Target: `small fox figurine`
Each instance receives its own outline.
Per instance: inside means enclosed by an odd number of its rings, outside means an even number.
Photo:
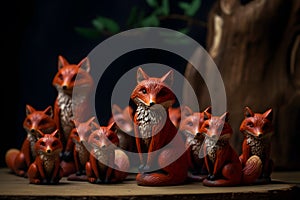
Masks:
[[[75,161],[76,173],[68,176],[67,180],[76,181],[87,181],[85,166],[87,161],[89,160],[89,152],[85,146],[83,142],[84,141],[88,141],[89,135],[100,127],[95,121],[95,117],[91,117],[91,118],[84,122],[79,122],[75,120],[73,120],[74,124],[75,124],[75,128],[73,128],[70,134],[65,152],[73,152],[74,160]]]
[[[28,173],[29,183],[34,184],[57,184],[63,176],[63,170],[60,164],[60,153],[62,152],[63,148],[58,129],[56,129],[53,133],[49,134],[45,134],[40,131],[40,137],[35,144],[35,151],[37,155],[33,163],[29,166]]]
[[[204,135],[199,131],[204,121],[204,112],[211,113],[211,106],[207,107],[203,112],[194,112],[190,107],[186,106],[182,106],[183,110],[182,109],[183,114],[182,121],[180,125],[179,130],[185,139],[185,144],[187,149],[189,161],[189,179],[193,181],[202,181],[207,175],[207,171],[204,164],[204,158],[203,147]]]
[[[52,82],[53,86],[57,89],[58,94],[54,104],[54,118],[62,134],[62,140],[64,148],[62,155],[62,164],[65,173],[64,177],[74,173],[75,169],[73,155],[71,154],[66,155],[64,152],[65,150],[69,135],[74,127],[72,120],[83,121],[87,120],[90,116],[91,111],[90,94],[93,88],[93,80],[90,74],[89,75],[90,69],[89,59],[86,57],[77,64],[70,64],[63,56],[59,55],[58,60],[58,70],[54,77]],[[76,86],[76,93],[73,91]]]
[[[270,175],[271,175],[273,168],[273,161],[270,157],[271,147],[271,138],[273,130],[272,119],[273,115],[272,109],[267,110],[263,113],[254,113],[249,107],[245,107],[244,112],[244,119],[240,126],[240,132],[244,134],[244,139],[242,145],[242,153],[240,157],[241,162],[246,175],[245,174],[243,178],[245,184],[258,183],[267,183],[271,181]]]
[[[173,81],[173,71],[171,70],[160,78],[148,76],[141,68],[138,68],[137,73],[137,84],[131,95],[131,99],[136,103],[137,107],[134,117],[134,129],[136,140],[137,149],[139,154],[141,164],[139,168],[139,172],[136,177],[137,184],[143,186],[151,186],[174,185],[182,184],[186,181],[188,172],[188,160],[184,142],[181,136],[177,134],[177,129],[171,121],[169,117],[168,110],[174,103],[176,98],[175,95],[170,88]],[[174,158],[178,158],[173,161]]]
[[[89,161],[86,164],[86,174],[90,183],[101,184],[101,183],[105,184],[122,182],[128,175],[128,171],[130,167],[129,157],[125,154],[123,150],[118,148],[119,142],[118,136],[115,131],[116,127],[115,122],[113,122],[107,126],[101,126],[99,129],[92,132],[88,139],[88,142],[84,142],[85,146],[86,146],[90,153]]]
[[[220,116],[214,116],[204,111],[205,116],[205,120],[201,127],[200,132],[205,135],[204,146],[205,160],[205,164],[208,171],[208,175],[206,179],[203,180],[203,185],[208,186],[235,186],[241,184],[242,172],[242,166],[239,160],[239,156],[230,144],[229,140],[233,132],[231,127],[228,121],[229,117],[229,113],[227,112]]]
[[[35,142],[37,141],[39,136],[38,132],[40,131],[46,134],[52,133],[53,131],[57,129],[57,125],[53,118],[53,113],[52,106],[48,106],[45,110],[37,110],[30,105],[26,104],[26,116],[23,122],[23,127],[28,135],[23,142],[21,149],[9,149],[6,153],[5,157],[6,161],[6,164],[10,170],[14,173],[19,176],[27,176],[27,171],[29,166],[34,160],[36,156],[34,149]]]

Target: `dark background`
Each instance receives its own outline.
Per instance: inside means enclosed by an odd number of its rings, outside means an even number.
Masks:
[[[91,50],[109,36],[101,36],[97,39],[91,40],[80,35],[75,31],[75,27],[90,27],[92,19],[99,15],[111,18],[124,25],[121,29],[126,30],[125,22],[132,6],[137,5],[145,10],[149,9],[145,1],[135,0],[120,1],[114,0],[107,1],[87,0],[83,1],[78,0],[24,1],[20,0],[6,2],[6,6],[2,6],[1,19],[1,56],[2,66],[1,71],[2,109],[2,135],[0,151],[0,167],[5,166],[4,157],[6,151],[10,148],[20,148],[26,134],[22,126],[23,121],[25,117],[25,105],[29,104],[38,110],[43,110],[50,105],[53,105],[57,93],[55,89],[52,85],[52,80],[57,70],[58,55],[62,55],[71,63],[77,63],[87,56]],[[184,73],[185,62],[176,56],[153,51],[145,52],[136,52],[135,56],[125,56],[117,60],[111,68],[115,74],[115,79],[127,69],[118,67],[120,63],[127,63],[127,67],[133,66],[149,62],[160,62],[171,66],[176,62],[180,72]],[[191,30],[189,35],[205,47],[206,31],[206,27],[198,27]],[[214,1],[203,1],[199,11],[196,15],[196,18],[202,21],[206,21],[208,12]],[[101,121],[106,121],[109,116],[109,101],[103,100],[100,106],[107,108],[101,115]],[[107,82],[112,82],[109,86],[114,84],[109,73],[106,74],[102,81]],[[176,23],[161,25],[167,28],[176,28]],[[171,11],[177,12],[174,2],[170,0]],[[110,94],[110,88],[106,88],[108,91],[102,91],[103,94]]]

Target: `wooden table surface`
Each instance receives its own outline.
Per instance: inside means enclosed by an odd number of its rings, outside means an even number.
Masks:
[[[165,200],[170,199],[248,199],[286,199],[295,195],[299,195],[300,183],[300,172],[274,172],[272,175],[272,183],[263,185],[242,186],[232,187],[208,187],[204,186],[199,182],[190,183],[182,185],[176,186],[152,187],[138,186],[135,181],[135,175],[133,174],[129,176],[123,183],[106,185],[102,184],[92,184],[88,182],[80,181],[68,181],[65,177],[56,185],[39,185],[29,184],[28,179],[11,174],[7,168],[2,168],[0,171],[0,199],[98,199],[96,198],[105,199],[161,199]]]

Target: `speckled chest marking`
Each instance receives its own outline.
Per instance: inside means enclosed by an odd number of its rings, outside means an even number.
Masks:
[[[61,126],[63,130],[64,135],[67,140],[68,137],[70,132],[74,126],[72,122],[71,124],[71,119],[73,118],[72,105],[72,96],[66,94],[62,92],[59,92],[58,97],[58,105],[60,109],[60,120]]]
[[[267,142],[263,139],[259,139],[249,134],[246,135],[247,139],[247,145],[251,146],[250,147],[250,150],[252,155],[256,155],[261,158],[263,158],[265,150],[269,146]]]
[[[42,160],[43,164],[44,171],[46,176],[49,177],[51,177],[56,163],[60,161],[58,161],[59,159],[59,154],[57,154],[47,155],[43,153],[39,153],[40,159]]]
[[[88,161],[89,157],[89,153],[85,146],[81,143],[77,142],[79,143],[75,143],[75,151],[79,153],[78,154],[79,160],[81,164],[84,164]]]
[[[136,111],[137,113],[137,118],[139,131],[141,135],[141,137],[147,146],[149,146],[152,135],[152,130],[154,125],[157,126],[157,130],[160,130],[164,124],[166,117],[166,111],[161,109],[163,108],[159,106],[157,110],[154,106],[150,107],[147,106],[142,103],[139,103]]]
[[[194,135],[190,133],[186,132],[184,133],[186,138],[187,138],[186,141],[186,146],[191,148],[192,153],[194,157],[202,158],[201,157],[203,156],[199,154],[201,153],[200,152],[203,142],[203,140],[198,139],[194,138]]]
[[[27,134],[27,138],[29,141],[30,145],[30,149],[33,161],[36,157],[35,146],[35,144],[37,140],[38,139],[29,132]]]
[[[228,141],[224,140],[218,140],[216,143],[214,140],[206,139],[205,142],[207,154],[210,160],[214,163],[216,159],[216,155],[217,151],[222,149],[223,148],[227,145],[228,145]]]

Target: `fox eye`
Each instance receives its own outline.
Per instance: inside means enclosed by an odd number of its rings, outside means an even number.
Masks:
[[[40,142],[41,147],[42,146],[45,146],[45,142],[41,141],[43,142]]]
[[[73,83],[76,79],[76,75],[74,75],[71,80]],[[81,76],[77,76],[79,77]],[[78,79],[79,79],[80,78],[78,78]]]
[[[209,124],[205,124],[204,128],[209,129]]]
[[[26,122],[30,127],[31,123],[32,125],[31,120],[27,120]]]
[[[40,121],[40,125],[45,125],[47,122],[48,121],[44,119]]]
[[[253,128],[251,127],[255,127],[254,126],[253,122],[249,122],[248,121],[247,126]]]
[[[147,92],[145,88],[144,88],[142,90],[141,88],[141,92],[144,94],[147,94]]]
[[[58,141],[54,141],[52,145],[54,147],[56,147],[58,145]]]
[[[98,135],[96,135],[95,134],[94,139],[98,141],[99,139],[100,141],[100,136]]]
[[[193,124],[190,120],[187,124],[189,126],[193,126]]]
[[[60,80],[63,80],[63,75],[61,74],[59,74],[58,77]]]

